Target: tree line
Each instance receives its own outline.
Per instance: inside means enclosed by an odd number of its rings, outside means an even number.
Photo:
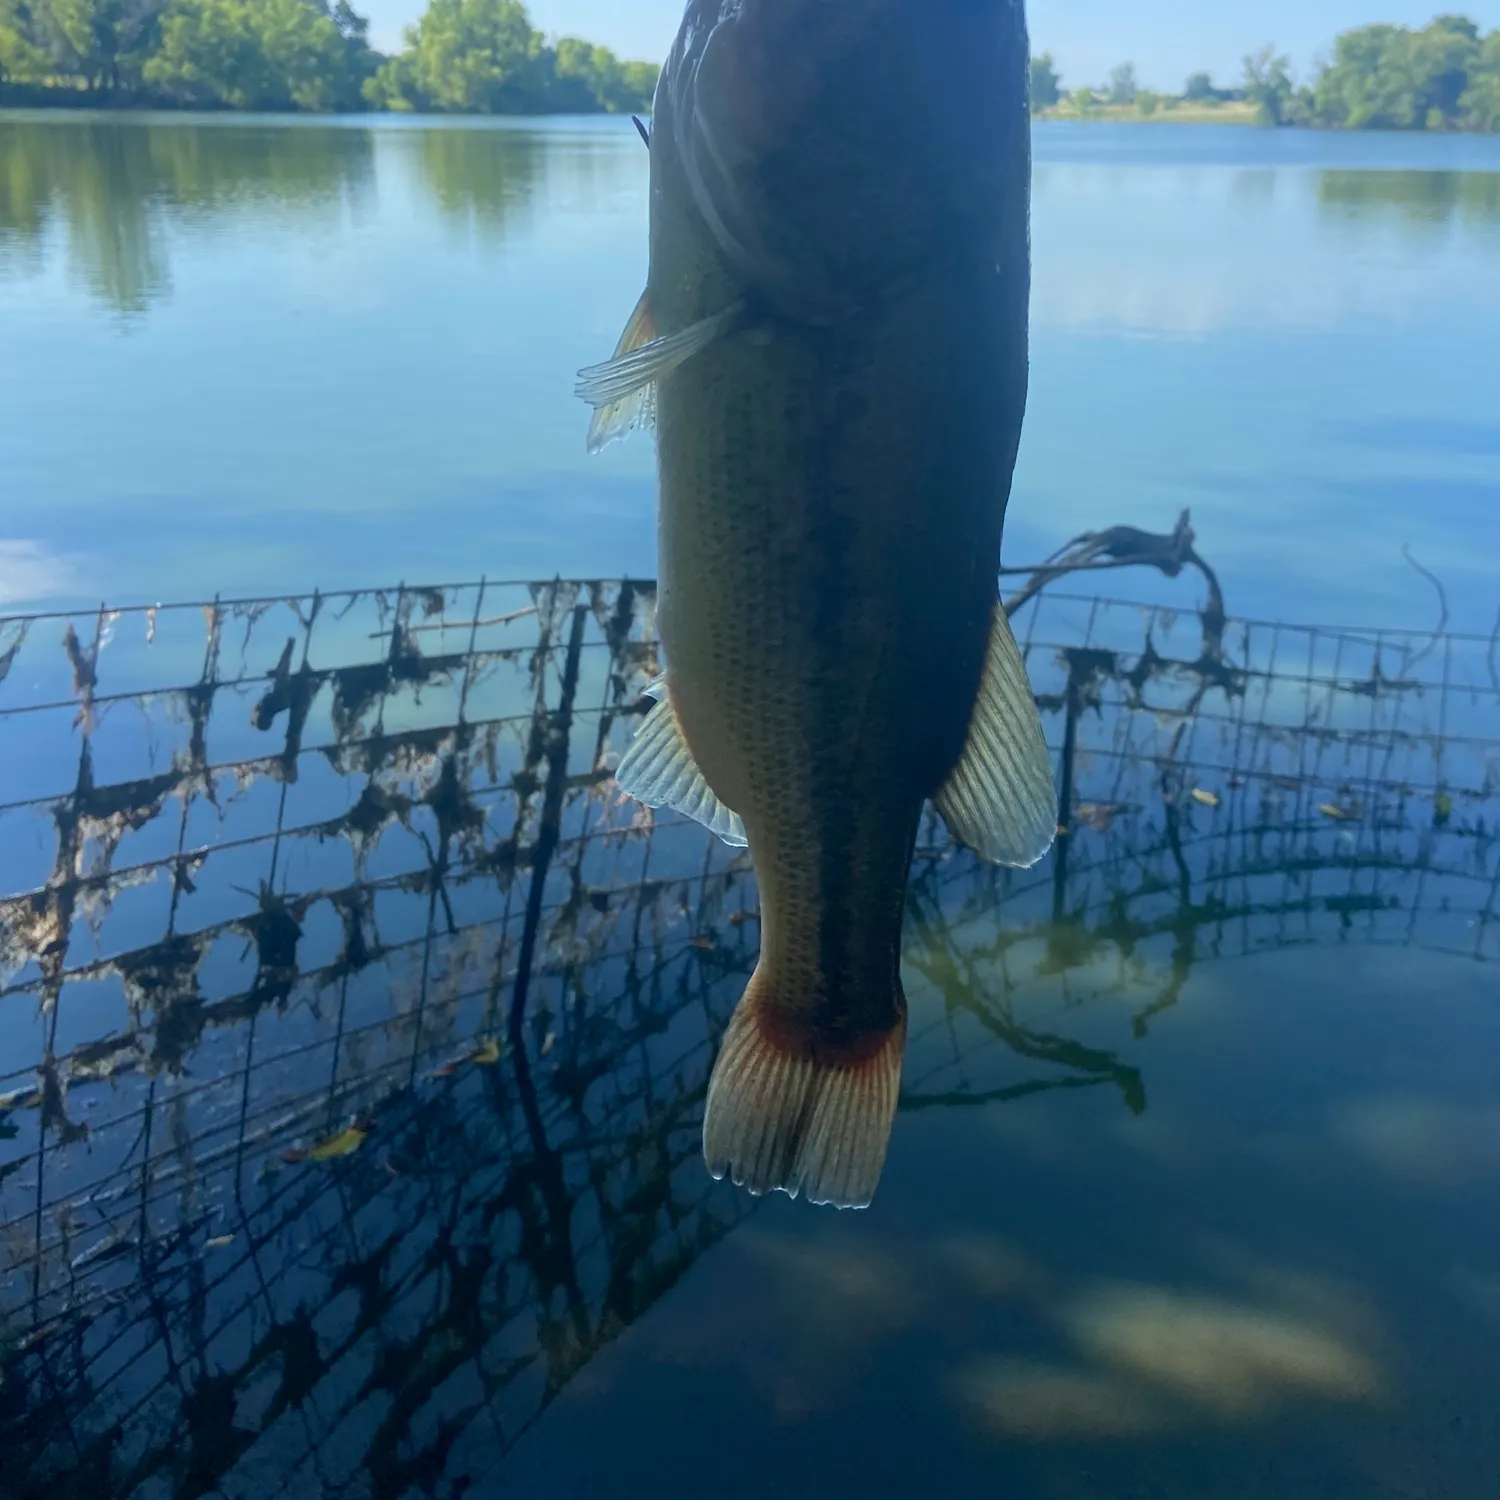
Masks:
[[[621,61],[609,49],[570,37],[551,43],[532,25],[524,0],[432,0],[396,55],[384,56],[368,45],[368,22],[345,0],[0,0],[0,103],[122,105],[257,111],[350,111],[368,109],[505,114],[624,112],[649,109],[659,69],[651,63]]]
[[[653,63],[622,61],[607,49],[572,37],[551,43],[532,25],[524,0],[432,0],[396,55],[384,56],[368,45],[368,23],[347,0],[0,0],[0,103],[71,103],[249,110],[348,111],[366,109],[503,114],[621,112],[649,109],[659,70]],[[1140,89],[1130,63],[1116,69],[1105,87],[1064,90],[1054,59],[1046,53],[1032,62],[1033,109],[1087,115],[1106,105],[1148,118],[1165,111],[1240,104],[1270,124],[1350,128],[1500,130],[1500,29],[1486,35],[1467,17],[1447,13],[1420,30],[1391,25],[1371,25],[1338,36],[1332,58],[1299,85],[1286,58],[1270,46],[1246,58],[1238,86],[1219,89],[1206,72],[1192,75],[1180,96]]]
[[[1500,28],[1484,36],[1477,24],[1462,15],[1444,14],[1421,30],[1386,24],[1366,26],[1339,35],[1331,57],[1300,84],[1293,77],[1289,59],[1268,45],[1245,58],[1239,86],[1218,89],[1207,72],[1190,76],[1181,95],[1164,95],[1139,88],[1132,64],[1116,67],[1107,85],[1065,91],[1052,55],[1044,54],[1032,61],[1032,108],[1039,113],[1062,110],[1085,117],[1102,106],[1127,107],[1145,119],[1183,106],[1210,109],[1237,102],[1253,108],[1263,122],[1275,126],[1357,129],[1500,131]]]

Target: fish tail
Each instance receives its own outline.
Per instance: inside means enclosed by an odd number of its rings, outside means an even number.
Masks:
[[[907,1026],[905,1002],[897,979],[896,1020],[890,1028],[833,1046],[790,1015],[761,964],[732,1017],[709,1084],[703,1139],[705,1161],[714,1178],[726,1177],[758,1196],[779,1190],[815,1203],[860,1209],[869,1206],[881,1176],[898,1097]]]

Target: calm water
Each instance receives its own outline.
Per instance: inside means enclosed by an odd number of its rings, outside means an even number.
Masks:
[[[582,451],[587,411],[570,395],[575,369],[607,355],[642,284],[645,263],[646,155],[627,121],[514,126],[6,118],[0,128],[0,602],[151,600],[417,580],[654,573],[651,443],[640,439],[591,460]],[[1221,568],[1232,612],[1324,622],[1426,625],[1436,616],[1433,592],[1401,558],[1404,543],[1449,586],[1454,625],[1489,630],[1498,601],[1488,549],[1500,471],[1494,350],[1500,342],[1500,141],[1301,136],[1221,129],[1057,126],[1036,133],[1034,386],[1006,552],[1023,565],[1082,529],[1122,522],[1164,531],[1190,506],[1204,553]]]
[[[886,1174],[870,1212],[841,1215],[712,1183],[698,1155],[703,1096],[717,1038],[756,958],[755,888],[744,862],[689,824],[641,825],[607,781],[649,653],[649,591],[455,587],[256,607],[0,621],[0,1500],[366,1500],[943,1494],[1061,1500],[1495,1500],[1500,1471],[1500,665],[1490,635],[1500,603],[1500,142],[1056,125],[1037,132],[1033,396],[1006,549],[1025,564],[1081,531],[1121,523],[1165,531],[1187,507],[1232,616],[1221,643],[1192,613],[1200,583],[1110,574],[1111,592],[1172,606],[1161,612],[1050,595],[1018,616],[1072,830],[1035,872],[986,871],[928,827],[912,882],[904,958],[913,1032]],[[588,460],[572,373],[608,352],[644,276],[645,154],[627,121],[508,127],[9,118],[0,125],[0,611],[505,577],[651,576],[652,451],[640,440]],[[1401,556],[1405,543],[1446,589],[1449,634],[1431,637],[1437,593]]]

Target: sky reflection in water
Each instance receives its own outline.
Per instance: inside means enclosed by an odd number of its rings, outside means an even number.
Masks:
[[[627,121],[481,124],[126,121],[6,116],[0,130],[0,300],[9,356],[0,371],[0,454],[5,490],[0,596],[12,600],[148,600],[468,576],[649,575],[654,572],[652,446],[640,438],[589,460],[573,373],[611,348],[644,277],[646,156]],[[1235,130],[1052,125],[1037,130],[1033,391],[1006,543],[1010,562],[1031,562],[1080,529],[1123,521],[1163,532],[1190,506],[1205,554],[1221,566],[1231,611],[1266,618],[1418,627],[1435,619],[1435,596],[1401,556],[1405,542],[1448,586],[1455,627],[1488,631],[1497,605],[1490,567],[1473,546],[1500,485],[1500,430],[1485,377],[1500,326],[1500,149],[1493,140],[1307,136]]]

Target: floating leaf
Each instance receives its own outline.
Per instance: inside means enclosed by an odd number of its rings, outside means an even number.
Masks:
[[[337,1159],[349,1156],[359,1149],[366,1139],[368,1132],[355,1123],[338,1134],[316,1144],[308,1153],[309,1160],[320,1162]]]
[[[1354,810],[1330,803],[1320,804],[1319,810],[1327,817],[1336,821],[1348,821],[1355,820],[1359,814]]]
[[[499,1042],[494,1039],[488,1039],[469,1055],[469,1060],[479,1066],[492,1066],[498,1063],[501,1057],[501,1048]]]
[[[322,1162],[347,1157],[359,1149],[373,1128],[373,1122],[367,1119],[354,1120],[343,1131],[319,1141],[310,1148],[289,1147],[279,1154],[283,1162],[294,1165],[309,1161]]]
[[[541,1055],[545,1056],[553,1050],[557,1040],[556,1034],[552,1032],[548,1032],[545,1037],[541,1049]]]
[[[1101,833],[1108,831],[1112,824],[1116,810],[1112,805],[1081,804],[1077,811],[1079,824]]]
[[[235,1239],[235,1234],[226,1234],[211,1238],[206,1241],[205,1248],[209,1250],[217,1250],[225,1248],[232,1244]]]
[[[1450,821],[1454,810],[1453,798],[1445,792],[1438,792],[1434,800],[1434,822],[1436,826],[1442,827]]]
[[[1215,808],[1221,806],[1221,798],[1214,792],[1200,788],[1194,788],[1191,794],[1193,800],[1206,807]]]

